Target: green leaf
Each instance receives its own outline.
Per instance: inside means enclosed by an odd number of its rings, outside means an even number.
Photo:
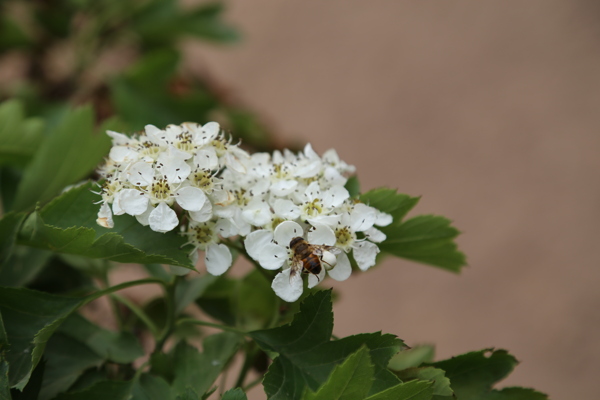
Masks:
[[[205,393],[210,387],[225,367],[232,356],[236,353],[241,341],[241,337],[237,334],[229,332],[224,332],[206,337],[203,342],[203,352],[201,353],[195,348],[189,345],[184,342],[180,342],[175,349],[174,358],[174,378],[172,386],[175,394],[183,394],[187,387],[191,387],[198,393]]]
[[[45,374],[46,361],[42,360],[35,368],[28,382],[22,392],[16,389],[11,389],[12,400],[28,400],[32,399],[41,400],[40,392]]]
[[[61,332],[56,332],[49,340],[45,349],[44,356],[47,361],[42,387],[40,395],[40,400],[46,400],[53,399],[56,395],[69,389],[88,368],[95,367],[99,367],[103,362],[104,359],[86,345],[68,336]]]
[[[223,7],[221,3],[205,4],[195,8],[181,11],[174,0],[159,0],[147,3],[146,7],[141,8],[133,18],[133,27],[142,38],[146,45],[153,46],[168,46],[180,35],[187,34],[214,41],[223,42],[229,42],[237,40],[239,36],[236,30],[223,22],[221,18]]]
[[[75,313],[68,317],[59,328],[59,332],[74,339],[88,347],[101,357],[112,362],[123,364],[131,363],[144,355],[144,350],[136,337],[131,332],[114,332],[106,330],[92,323],[79,314]]]
[[[94,114],[91,107],[82,107],[72,111],[54,128],[36,151],[35,156],[25,172],[17,191],[15,206],[20,210],[29,210],[38,202],[45,203],[60,192],[63,188],[88,176],[107,154],[111,145],[111,139],[104,134],[105,130],[115,126],[115,120],[108,121],[94,134]]]
[[[9,378],[8,374],[9,372],[9,366],[7,361],[3,357],[0,360],[0,400],[12,400],[10,391]]]
[[[182,248],[185,243],[185,239],[173,231],[164,234],[152,231],[149,227],[145,227],[138,223],[134,216],[124,215],[114,217],[115,228],[111,229],[103,228],[96,223],[98,206],[93,204],[99,197],[89,191],[93,188],[91,182],[68,191],[45,206],[42,210],[32,213],[23,225],[20,236],[22,244],[65,253],[87,256],[93,258],[102,258],[125,263],[162,263],[192,268],[187,249]]]
[[[9,375],[11,387],[15,387],[20,390],[25,386],[33,370],[42,356],[46,343],[50,337],[66,317],[81,304],[82,299],[58,296],[21,288],[0,288],[0,310],[8,339],[9,347],[6,357],[10,366]]]
[[[384,242],[379,244],[379,248],[384,252],[400,257],[450,270],[454,272],[459,272],[462,266],[466,265],[465,255],[457,249],[454,239],[460,232],[455,228],[451,226],[451,221],[441,216],[427,215],[422,215],[407,220],[399,224],[392,224],[386,227],[382,227],[381,231],[386,234],[387,238]]]
[[[374,368],[370,361],[368,348],[363,346],[355,353],[351,355],[341,364],[335,367],[330,375],[328,380],[321,386],[317,392],[311,392],[307,391],[304,397],[305,400],[331,400],[335,399],[344,400],[362,400],[367,396],[373,380]]]
[[[333,319],[331,299],[331,291],[320,291],[307,297],[300,305],[300,312],[296,314],[291,324],[272,329],[250,332],[251,336],[264,351],[279,354],[269,368],[263,383],[265,391],[270,399],[296,399],[301,397],[306,387],[315,392],[327,379],[332,370],[350,355],[365,345],[369,350],[369,355],[374,368],[374,381],[370,392],[383,390],[400,382],[386,367],[389,359],[403,347],[403,342],[392,335],[384,335],[378,333],[354,335],[334,341],[330,341],[333,325]]]
[[[545,394],[536,391],[532,389],[519,387],[508,387],[501,390],[493,390],[484,400],[547,400],[548,396]]]
[[[450,380],[445,375],[445,371],[432,367],[423,367],[421,368],[409,368],[397,373],[401,380],[405,382],[411,380],[429,381],[433,383],[433,394],[439,396],[453,396],[453,391],[450,385]]]
[[[188,386],[188,387],[178,395],[176,396],[175,400],[199,400],[199,397],[196,391],[192,388]]]
[[[116,381],[102,381],[104,382],[99,382],[84,390],[76,392],[61,394],[53,400],[104,400],[108,399],[113,400],[126,400],[130,399],[133,381],[126,382]]]
[[[31,39],[20,26],[16,23],[15,19],[7,15],[2,15],[0,18],[0,53],[20,48],[25,48],[31,45],[33,41]]]
[[[377,188],[360,195],[360,200],[364,203],[376,208],[381,211],[392,215],[394,220],[393,224],[399,224],[408,212],[417,204],[421,197],[414,197],[404,194],[398,194],[396,189],[382,188]]]
[[[348,191],[350,195],[351,199],[352,198],[359,196],[360,192],[360,184],[358,179],[356,175],[352,175],[354,176],[349,177],[345,185],[345,187]]]
[[[182,33],[193,35],[202,38],[219,42],[233,42],[238,40],[240,36],[236,29],[225,23],[221,18],[224,8],[223,3],[217,2],[204,5],[184,14],[180,20],[180,28]]]
[[[413,367],[417,367],[426,362],[432,362],[434,355],[434,347],[429,345],[420,345],[412,348],[403,350],[396,354],[389,362],[388,367],[392,370],[398,371]]]
[[[433,384],[429,382],[417,381],[410,381],[412,382],[403,383],[390,388],[386,390],[373,395],[367,398],[366,400],[428,400],[432,399],[433,393]]]
[[[34,280],[43,269],[52,255],[50,251],[24,246],[16,246],[10,258],[2,265],[0,265],[0,281],[4,286],[15,287],[25,286]]]
[[[497,382],[505,378],[514,368],[518,362],[514,357],[504,350],[485,349],[480,351],[472,352],[432,364],[435,367],[446,371],[447,378],[449,378],[456,397],[462,400],[494,400],[513,399],[512,394],[519,395],[518,399],[529,400],[545,399],[544,395],[529,389],[515,388],[505,389],[501,391],[492,390],[492,386]]]
[[[241,388],[237,388],[229,390],[228,391],[224,393],[221,399],[222,400],[247,400],[247,396],[246,395]]]
[[[12,212],[3,216],[0,220],[0,273],[4,269],[4,265],[12,253],[18,231],[25,217],[25,213],[18,213]]]
[[[0,165],[8,164],[19,166],[24,166],[31,158],[37,149],[43,138],[42,131],[44,126],[42,120],[35,118],[25,119],[23,105],[18,101],[13,100],[4,102],[0,106]],[[0,32],[0,37],[4,36]]]
[[[132,394],[132,400],[167,400],[172,398],[171,393],[171,389],[168,383],[162,378],[144,372],[140,377],[133,385]]]
[[[185,280],[179,283],[176,288],[175,295],[175,310],[176,315],[183,311],[183,309],[200,297],[206,290],[217,278],[217,277],[206,273],[205,275],[198,277]]]
[[[174,50],[162,50],[150,53],[123,75],[111,82],[111,89],[112,99],[119,116],[123,118],[134,130],[142,130],[148,123],[162,128],[169,124],[180,124],[187,121],[209,121],[209,111],[213,110],[217,105],[216,99],[204,89],[195,85],[188,88],[182,93],[174,93],[170,86],[170,82],[176,78],[176,70],[180,57]]]

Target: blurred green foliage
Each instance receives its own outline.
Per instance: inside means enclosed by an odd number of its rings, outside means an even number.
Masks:
[[[211,46],[229,45],[240,40],[241,34],[223,18],[224,5],[214,1],[184,6],[176,0],[134,0],[130,1],[108,0],[97,1],[74,0],[6,1],[0,2],[0,63],[9,63],[11,58],[17,60],[17,66],[10,70],[16,77],[0,84],[0,100],[17,97],[25,103],[26,116],[41,116],[51,121],[57,120],[68,106],[91,103],[100,122],[117,114],[124,124],[123,131],[141,130],[148,123],[162,128],[171,123],[217,121],[246,145],[256,150],[271,150],[276,146],[271,132],[254,113],[235,101],[212,78],[183,71],[184,55],[180,47],[183,40],[202,41]],[[35,126],[31,126],[31,136],[37,135]]]

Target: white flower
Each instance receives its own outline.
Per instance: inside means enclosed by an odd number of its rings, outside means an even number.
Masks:
[[[209,221],[202,223],[191,223],[186,233],[189,238],[189,243],[195,246],[194,253],[198,249],[205,252],[204,263],[209,273],[216,276],[221,275],[228,270],[232,263],[232,256],[229,249],[226,245],[218,243],[220,240],[216,230],[216,222]]]
[[[166,232],[172,230],[178,225],[179,221],[175,212],[170,207],[175,201],[184,210],[194,212],[206,211],[204,204],[208,201],[204,192],[199,188],[191,186],[183,186],[182,182],[190,172],[190,168],[186,163],[169,152],[166,156],[160,155],[155,167],[143,161],[139,161],[131,166],[128,171],[128,181],[137,188],[122,190],[116,203],[125,213],[135,216],[139,216],[150,211],[147,221],[153,231]]]
[[[318,182],[313,182],[305,189],[304,196],[304,201],[301,207],[301,219],[309,222],[312,224],[322,224],[334,227],[341,218],[340,214],[333,212],[336,207],[340,206],[343,202],[349,198],[349,192],[342,186],[333,186],[322,192]]]
[[[302,270],[296,271],[297,273],[291,275],[292,268],[301,268],[301,264],[294,267],[295,253],[290,247],[290,243],[294,237],[304,237],[304,231],[300,225],[292,221],[284,221],[278,225],[273,233],[266,229],[254,231],[247,236],[244,243],[247,253],[265,269],[274,270],[283,268],[283,271],[277,274],[272,283],[272,287],[277,295],[284,300],[290,302],[297,300],[302,293],[303,287],[301,276]],[[328,227],[324,225],[318,225],[308,230],[307,242],[319,252],[322,267],[319,275],[309,274],[307,287],[311,288],[324,279],[326,271],[333,279],[343,281],[351,275],[351,266],[347,255],[341,252],[336,257],[332,252],[322,249],[321,246],[332,246],[336,240],[334,232]]]
[[[352,251],[355,260],[360,269],[364,271],[368,269],[376,263],[376,256],[380,251],[376,243],[384,241],[386,238],[385,234],[373,226],[378,220],[378,215],[380,223],[391,223],[391,216],[390,216],[362,203],[357,203],[351,207],[343,214],[341,219],[334,229],[336,240],[336,247],[340,248],[347,252]],[[357,239],[356,232],[364,232],[365,239]]]

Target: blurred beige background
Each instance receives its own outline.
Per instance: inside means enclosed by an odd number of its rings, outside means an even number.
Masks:
[[[345,161],[356,165],[364,191],[385,184],[408,194],[424,196],[414,212],[443,214],[465,233],[458,239],[471,264],[460,277],[435,268],[395,259],[337,286],[342,299],[335,307],[336,335],[382,330],[398,335],[410,344],[426,342],[436,343],[438,359],[491,346],[508,349],[522,362],[504,385],[526,385],[547,392],[554,399],[596,399],[600,357],[600,276],[598,252],[600,233],[599,129],[600,125],[600,3],[593,1],[568,1],[540,0],[480,2],[468,1],[294,1],[229,1],[228,19],[243,30],[246,40],[236,48],[190,48],[189,68],[209,71],[261,114],[288,139],[311,142],[319,153],[334,146]]]

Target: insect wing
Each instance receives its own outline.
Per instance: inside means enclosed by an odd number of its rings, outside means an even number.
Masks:
[[[292,278],[301,271],[303,267],[303,263],[301,259],[300,259],[296,256],[294,256],[292,260],[290,271],[290,276],[289,278],[291,283]]]

